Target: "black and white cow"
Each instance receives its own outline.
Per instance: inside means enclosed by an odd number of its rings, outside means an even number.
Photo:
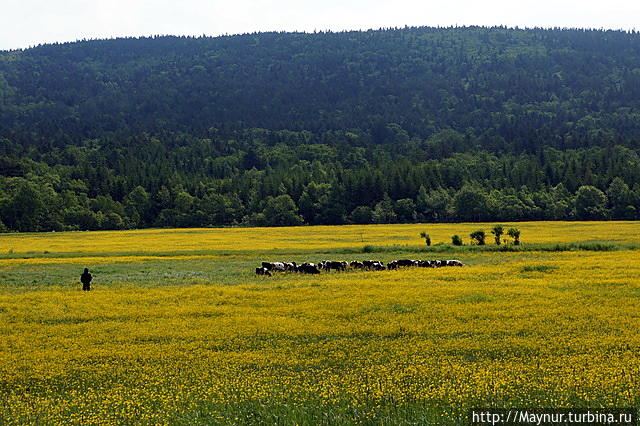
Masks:
[[[297,269],[297,266],[296,262],[283,262],[285,269],[285,271],[294,271],[294,273]]]
[[[363,269],[364,267],[364,266],[363,262],[359,261],[351,261],[349,264],[350,267],[354,269]]]
[[[329,271],[333,270],[340,271],[345,271],[347,267],[347,262],[343,261],[332,261],[327,260],[320,262],[319,267],[321,269]]]
[[[300,265],[298,265],[296,271],[300,273],[313,274],[319,274],[320,270],[316,266],[315,264],[309,262],[305,262]]]
[[[258,275],[271,276],[273,276],[272,275],[267,268],[263,267],[257,267],[255,271],[257,276]]]
[[[401,259],[395,261],[399,267],[403,267],[418,266],[418,262],[417,260],[405,259]]]
[[[265,268],[269,271],[279,272],[283,272],[286,271],[285,263],[281,262],[262,262],[262,267]]]
[[[375,262],[371,265],[370,269],[374,271],[379,271],[384,270],[386,269],[383,263],[384,262]]]
[[[372,270],[381,270],[385,269],[384,266],[384,262],[376,260],[366,260],[362,262],[365,269]]]

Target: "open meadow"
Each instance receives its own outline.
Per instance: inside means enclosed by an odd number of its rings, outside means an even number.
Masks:
[[[640,407],[640,222],[529,222],[515,224],[522,232],[522,246],[494,246],[489,224],[388,225],[269,228],[182,229],[28,234],[0,234],[0,424],[336,424],[369,423],[465,424],[471,407]],[[323,272],[319,275],[281,273],[259,278],[253,273],[261,261],[302,261],[378,259],[386,262],[400,258],[462,260],[466,267],[408,268],[392,271]],[[487,246],[450,246],[451,235],[459,234],[468,245],[469,233],[477,229],[487,232]],[[79,277],[86,266],[94,276],[91,292],[82,292]],[[435,245],[427,247],[419,234],[427,231]]]

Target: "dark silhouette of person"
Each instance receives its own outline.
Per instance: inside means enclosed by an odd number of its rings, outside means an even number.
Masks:
[[[83,285],[83,291],[91,291],[90,284],[92,280],[92,276],[89,272],[88,268],[84,268],[84,272],[83,273],[80,277],[80,279]]]

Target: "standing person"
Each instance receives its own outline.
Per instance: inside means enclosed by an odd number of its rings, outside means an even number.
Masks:
[[[91,291],[90,284],[92,280],[92,276],[89,272],[88,268],[85,268],[83,273],[80,277],[80,279],[83,285],[83,291]]]

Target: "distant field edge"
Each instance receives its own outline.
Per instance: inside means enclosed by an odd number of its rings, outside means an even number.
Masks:
[[[290,249],[223,250],[148,251],[104,252],[24,252],[0,253],[0,259],[54,259],[77,258],[142,258],[146,259],[153,258],[169,260],[182,257],[241,257],[261,255],[266,256],[296,256],[308,254],[343,255],[354,255],[370,253],[423,254],[453,254],[499,252],[561,252],[594,251],[602,252],[640,250],[640,244],[626,244],[594,242],[590,243],[552,243],[512,245],[470,245],[456,246],[449,244],[439,244],[432,246],[406,245],[364,245],[334,248]]]
[[[640,221],[634,220],[593,220],[589,221],[581,220],[572,221],[562,220],[529,220],[527,221],[494,221],[472,222],[433,222],[411,223],[388,223],[364,224],[318,225],[274,226],[218,226],[196,227],[155,227],[113,230],[90,230],[31,232],[6,232],[0,233],[0,238],[7,236],[42,236],[72,234],[84,235],[112,233],[122,234],[131,233],[162,233],[166,232],[185,233],[197,233],[205,231],[211,231],[222,230],[226,231],[239,230],[245,231],[258,230],[315,229],[322,229],[339,227],[345,229],[372,228],[393,226],[394,227],[449,227],[453,226],[472,227],[490,227],[500,224],[506,227],[513,226],[522,226],[545,223],[570,226],[585,225],[595,226],[599,224],[616,225],[640,225]]]

